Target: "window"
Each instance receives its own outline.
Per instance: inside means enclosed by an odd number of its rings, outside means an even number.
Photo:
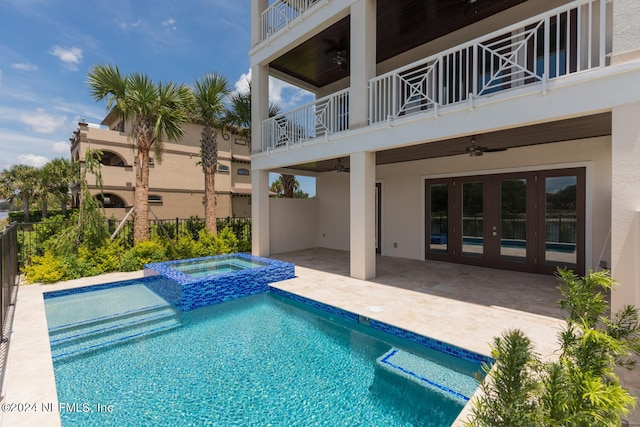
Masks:
[[[217,168],[218,172],[224,173],[228,173],[229,171],[229,167],[225,165],[218,164]]]
[[[149,194],[148,197],[148,202],[151,203],[162,203],[162,197],[161,195]]]
[[[238,175],[249,175],[250,173],[248,169],[244,168],[239,168],[237,172]]]

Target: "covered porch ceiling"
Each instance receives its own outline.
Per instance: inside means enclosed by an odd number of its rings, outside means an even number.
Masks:
[[[512,148],[589,138],[611,135],[611,112],[597,114],[521,127],[419,144],[393,149],[378,151],[376,155],[376,164],[378,165],[458,155],[469,155],[466,150],[474,136],[478,145],[489,149],[483,156],[491,156],[493,151],[504,151]],[[293,171],[327,172],[336,170],[337,158],[320,161],[294,165],[287,168]],[[344,168],[349,168],[349,156],[340,159],[340,163]]]
[[[400,54],[519,4],[528,0],[377,0],[376,62],[380,63]],[[350,17],[347,16],[323,31],[300,44],[270,63],[270,67],[281,75],[289,76],[316,88],[320,88],[349,76],[350,28]],[[342,57],[346,62],[337,58]]]

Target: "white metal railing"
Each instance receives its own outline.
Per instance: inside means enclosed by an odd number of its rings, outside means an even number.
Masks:
[[[585,0],[573,2],[509,27],[369,80],[369,115],[371,124],[452,104],[535,83],[545,84],[548,80],[594,68],[604,67],[606,57],[606,0]]]
[[[275,0],[261,15],[261,42],[267,39],[272,35],[281,29],[287,27],[290,22],[298,17],[320,0]]]
[[[289,147],[307,140],[329,135],[349,129],[349,90],[345,89],[290,111],[265,120],[262,124],[262,150],[267,151],[274,148]]]

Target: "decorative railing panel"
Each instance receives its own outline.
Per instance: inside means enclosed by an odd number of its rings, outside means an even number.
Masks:
[[[287,147],[312,139],[343,131],[349,129],[349,90],[343,90],[300,107],[283,114],[276,116],[264,121],[262,131],[263,151],[276,148]]]
[[[265,40],[283,28],[287,27],[291,21],[297,18],[320,0],[277,0],[268,7],[261,15],[261,41]]]
[[[584,0],[566,5],[507,28],[377,77],[370,81],[370,124],[462,102],[535,83],[543,83],[567,75],[604,66],[606,57],[606,0]]]

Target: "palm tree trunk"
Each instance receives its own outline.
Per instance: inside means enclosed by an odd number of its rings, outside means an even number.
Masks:
[[[136,244],[149,239],[148,208],[149,176],[149,149],[139,148],[137,154],[138,166],[136,170],[136,182],[134,196],[135,200],[134,204],[135,208],[134,233],[134,243]]]
[[[293,198],[295,187],[295,177],[294,175],[286,174],[281,174],[281,178],[283,186],[284,197],[287,198]]]
[[[42,197],[42,218],[47,218],[48,216],[48,205],[47,194],[44,194]]]
[[[30,205],[29,200],[29,196],[23,192],[22,197],[22,207],[24,222],[29,222]]]
[[[215,169],[210,168],[206,168],[204,172],[205,176],[205,226],[208,232],[212,234],[217,234],[216,214],[215,181]]]

